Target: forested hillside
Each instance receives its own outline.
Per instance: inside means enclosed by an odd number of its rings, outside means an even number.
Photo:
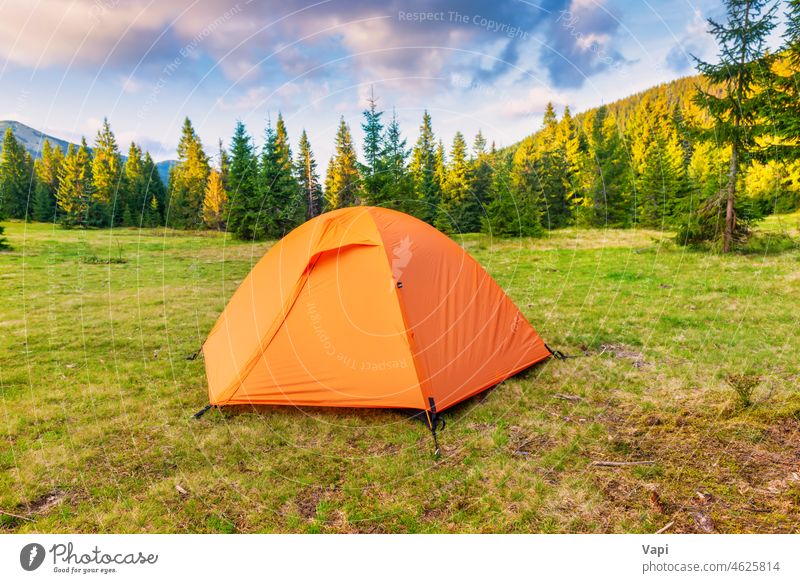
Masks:
[[[436,137],[431,114],[424,112],[414,145],[409,145],[394,113],[379,110],[373,95],[361,119],[363,151],[356,152],[350,126],[342,117],[335,138],[335,152],[322,179],[305,129],[294,152],[283,116],[268,126],[260,149],[242,123],[237,124],[227,149],[221,139],[215,153],[207,150],[187,117],[180,137],[177,160],[165,185],[151,157],[133,142],[123,157],[107,119],[92,144],[69,145],[66,151],[46,139],[35,162],[12,126],[7,127],[0,156],[0,216],[58,222],[68,227],[142,226],[165,225],[180,229],[221,228],[246,241],[280,237],[307,219],[325,211],[357,204],[381,205],[409,212],[448,233],[486,231],[498,236],[532,236],[565,226],[644,227],[674,230],[682,243],[716,240],[725,232],[725,249],[746,239],[751,224],[767,214],[800,208],[800,179],[798,89],[800,82],[800,2],[786,2],[787,29],[780,52],[772,56],[763,47],[763,39],[775,24],[775,11],[730,3],[727,24],[709,24],[721,47],[720,64],[697,63],[703,74],[679,79],[574,116],[567,106],[560,111],[548,103],[541,128],[515,146],[497,149],[480,132],[470,140],[458,131],[448,146]],[[731,61],[725,55],[742,55]]]

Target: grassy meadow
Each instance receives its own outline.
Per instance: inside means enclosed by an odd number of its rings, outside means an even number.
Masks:
[[[800,213],[766,220],[751,253],[721,256],[675,246],[668,232],[564,229],[541,239],[494,240],[479,234],[459,239],[507,291],[548,344],[578,358],[546,362],[448,411],[441,458],[435,460],[426,426],[401,411],[273,408],[213,410],[197,421],[190,416],[207,403],[203,361],[184,358],[197,349],[237,285],[270,245],[234,242],[217,233],[181,233],[162,229],[66,230],[47,224],[5,223],[12,250],[0,254],[0,532],[655,532],[666,526],[668,532],[800,532],[800,251],[770,234],[800,235]],[[596,466],[596,461],[649,462],[615,467]]]

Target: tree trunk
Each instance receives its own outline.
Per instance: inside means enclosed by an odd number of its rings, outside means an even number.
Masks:
[[[723,252],[727,253],[731,251],[733,235],[736,220],[734,208],[735,194],[736,184],[738,172],[738,151],[736,143],[732,145],[730,166],[727,190],[727,199],[725,225],[723,244]]]

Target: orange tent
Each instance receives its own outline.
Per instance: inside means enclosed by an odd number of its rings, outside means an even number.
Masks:
[[[211,405],[246,404],[276,404],[316,406],[412,408],[426,411],[428,418],[553,354],[499,286],[459,245],[426,223],[402,213],[375,207],[352,207],[331,212],[312,219],[288,234],[265,254],[236,291],[203,345]]]

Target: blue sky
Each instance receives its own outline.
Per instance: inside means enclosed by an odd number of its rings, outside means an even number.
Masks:
[[[705,18],[722,16],[720,2],[590,0],[484,1],[247,0],[12,0],[0,4],[0,119],[16,119],[51,134],[74,140],[85,134],[91,142],[103,116],[107,116],[124,150],[132,139],[149,149],[156,160],[173,157],[183,117],[190,116],[209,153],[215,153],[219,137],[227,142],[237,119],[242,119],[259,144],[268,119],[282,111],[294,145],[305,127],[322,167],[328,162],[339,117],[344,115],[360,144],[360,114],[372,89],[382,109],[395,109],[410,146],[414,141],[424,108],[431,112],[436,133],[448,143],[458,128],[470,139],[479,129],[499,146],[512,143],[539,127],[545,103],[553,100],[559,112],[567,104],[574,112],[622,97],[658,83],[692,73],[689,52],[712,60],[716,47],[705,32]]]

